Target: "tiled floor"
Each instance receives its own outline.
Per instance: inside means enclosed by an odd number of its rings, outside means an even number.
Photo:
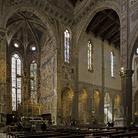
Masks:
[[[4,133],[0,133],[0,138],[6,138],[6,134]]]

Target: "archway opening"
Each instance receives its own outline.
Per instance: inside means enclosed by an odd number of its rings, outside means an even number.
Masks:
[[[119,94],[116,94],[114,97],[114,118],[118,118],[119,116],[119,109],[121,102],[121,98]]]
[[[93,124],[97,124],[99,121],[99,106],[100,100],[100,96],[98,91],[94,91],[92,95],[92,115],[93,119],[92,117],[93,120]]]
[[[106,93],[104,99],[104,123],[107,124],[108,122],[112,122],[112,100],[109,94],[110,93]]]
[[[88,111],[87,106],[87,97],[88,99],[87,93],[85,89],[84,89],[80,91],[79,94],[79,103],[78,108],[79,122],[81,124],[86,124],[88,121],[88,113],[87,109]]]
[[[73,92],[70,88],[66,88],[62,91],[61,100],[61,123],[64,124],[70,124],[71,120],[72,110],[72,105],[74,93]]]

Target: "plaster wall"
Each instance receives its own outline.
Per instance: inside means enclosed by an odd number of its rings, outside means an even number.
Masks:
[[[95,84],[101,86],[102,84],[102,45],[103,45],[104,45],[104,63],[105,77],[104,79],[105,83],[105,87],[111,88],[114,89],[121,90],[121,80],[119,75],[120,65],[120,53],[119,49],[118,49],[111,45],[111,47],[107,42],[103,42],[103,44],[102,43],[102,41],[100,38],[96,38],[92,35],[85,34],[83,38],[82,42],[79,43],[79,70],[78,68],[79,75],[78,79],[79,81],[91,84]],[[88,71],[87,64],[87,41],[89,41],[90,39],[91,41],[94,46],[94,71]],[[115,71],[115,76],[113,79],[111,76],[111,67],[110,54],[111,50],[114,54],[115,56],[115,67],[116,73]]]

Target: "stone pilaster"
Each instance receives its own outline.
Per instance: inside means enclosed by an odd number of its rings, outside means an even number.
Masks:
[[[0,114],[2,114],[1,119],[1,121],[6,121],[6,42],[5,29],[1,28],[0,29],[0,103],[1,107]]]
[[[121,21],[121,31],[120,29],[121,33],[121,37],[120,35],[121,39],[121,50],[120,48],[121,52],[121,62],[122,68],[123,66],[126,70],[127,66],[127,59],[128,55],[127,51],[128,47],[128,40],[127,42],[128,38],[128,23],[127,16],[128,18],[127,11],[128,10],[127,8],[128,6],[127,7],[127,3],[128,5],[127,0],[122,0],[121,3],[122,1],[121,18],[122,16]]]
[[[77,91],[74,92],[74,97],[72,105],[72,110],[71,119],[74,120],[74,119],[77,120],[78,118],[78,111],[77,113],[78,109],[78,100],[79,92]]]
[[[114,121],[114,96],[112,99],[112,121]]]
[[[102,81],[101,79],[102,83],[102,88],[100,100],[100,121],[103,125],[104,121],[104,93],[105,79],[105,75],[104,62],[104,43],[103,41],[101,45],[102,57]]]

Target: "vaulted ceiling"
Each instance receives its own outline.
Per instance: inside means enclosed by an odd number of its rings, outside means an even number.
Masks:
[[[103,41],[106,40],[110,43],[109,44],[113,43],[115,46],[119,47],[120,45],[120,23],[119,18],[117,14],[114,10],[106,9],[107,10],[103,10],[97,13],[96,14],[92,19],[87,28],[86,32],[90,34],[94,34],[96,38],[98,35]]]
[[[28,45],[30,41],[37,43],[39,43],[41,40],[43,36],[46,31],[46,28],[42,21],[34,14],[26,11],[21,11],[23,12],[18,12],[12,15],[9,19],[6,26],[7,28],[7,36],[9,39],[7,40],[17,39],[23,42],[23,46],[24,44],[27,48],[27,44]]]
[[[28,41],[35,41],[38,43],[40,42],[46,31],[47,30],[45,26],[39,18],[34,14],[29,12],[23,11],[22,12],[18,12],[13,15],[9,19],[7,23],[7,35],[9,38],[10,41],[13,38],[17,37],[23,40],[24,39],[25,41],[26,39],[26,44],[23,45],[27,45]],[[119,47],[120,45],[120,23],[119,18],[117,14],[114,10],[108,9],[105,10],[103,10],[97,13],[96,14],[91,20],[86,30],[87,33],[96,35],[95,36],[95,37],[100,36],[103,41],[106,40],[110,43],[109,44],[113,43],[114,45]],[[70,2],[74,5],[76,4],[77,0],[70,0]],[[81,1],[83,0],[79,0]],[[24,38],[25,37],[27,38]]]
[[[78,1],[80,1],[81,3],[82,0],[69,0],[71,4],[75,7],[75,6],[77,2]]]

